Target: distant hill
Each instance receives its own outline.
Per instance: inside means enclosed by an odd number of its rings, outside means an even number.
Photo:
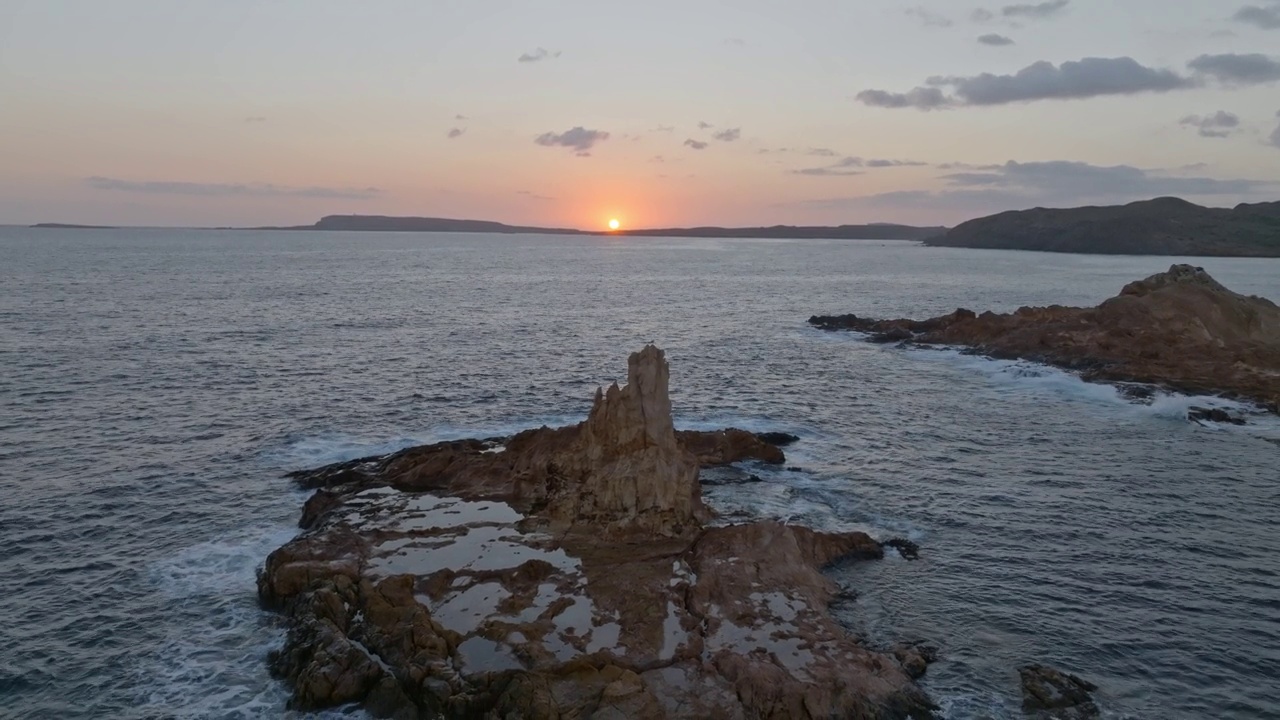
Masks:
[[[40,223],[29,226],[32,228],[45,229],[119,229],[115,226],[95,225],[72,224],[61,223]]]
[[[657,237],[759,238],[780,239],[869,239],[892,240],[919,240],[934,236],[946,231],[946,227],[922,227],[877,223],[864,225],[818,226],[792,226],[744,227],[738,228],[704,227],[627,230],[614,233],[631,236]]]
[[[943,227],[918,227],[890,224],[823,226],[782,226],[737,228],[711,227],[646,229],[611,232],[509,225],[497,222],[440,218],[351,215],[332,215],[323,218],[313,225],[277,228],[255,228],[282,230],[431,232],[530,234],[612,235],[643,237],[775,238],[780,239],[922,239],[946,231]]]
[[[1280,202],[1239,205],[1232,209],[1203,207],[1177,198],[1163,197],[1119,206],[1060,209],[1035,208],[1030,210],[1006,212],[965,222],[939,236],[925,240],[927,245],[971,248],[1032,250],[1054,252],[1112,254],[1280,257]]]

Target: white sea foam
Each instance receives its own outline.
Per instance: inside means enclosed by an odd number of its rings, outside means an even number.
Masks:
[[[1242,416],[1247,416],[1248,424],[1244,426],[1205,423],[1201,426],[1209,430],[1244,432],[1264,438],[1280,438],[1280,419],[1250,404],[1215,396],[1174,393],[1152,388],[1155,396],[1148,402],[1130,400],[1111,384],[1087,382],[1074,373],[1034,362],[993,359],[964,353],[951,349],[921,349],[911,352],[912,359],[953,363],[983,376],[999,391],[1034,394],[1045,399],[1097,406],[1102,411],[1114,412],[1131,417],[1147,417],[1164,420],[1188,421],[1188,411],[1194,407],[1223,409]]]
[[[189,547],[150,568],[146,575],[167,606],[155,622],[172,625],[158,647],[140,657],[136,666],[129,669],[139,690],[136,707],[139,717],[208,718],[263,718],[300,717],[304,715],[286,712],[287,689],[267,674],[267,654],[281,643],[284,634],[277,618],[261,610],[255,599],[256,570],[267,554],[293,537],[297,530],[283,527],[254,527]],[[343,710],[305,716],[319,719],[344,717]]]

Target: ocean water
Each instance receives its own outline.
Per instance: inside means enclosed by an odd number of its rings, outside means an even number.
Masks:
[[[934,249],[904,242],[661,240],[532,236],[271,233],[156,230],[65,231],[0,228],[0,578],[0,718],[272,718],[285,716],[286,691],[266,673],[265,655],[283,636],[278,621],[255,606],[254,571],[269,551],[291,537],[304,495],[287,486],[281,472],[444,438],[493,434],[583,418],[595,387],[625,375],[625,354],[652,340],[668,351],[678,426],[786,430],[803,438],[788,450],[792,469],[754,470],[764,483],[707,488],[711,503],[732,517],[767,517],[916,539],[923,558],[839,566],[831,576],[859,596],[835,609],[843,623],[875,645],[905,638],[931,641],[943,651],[924,683],[951,719],[1018,717],[1017,665],[1034,661],[1055,664],[1094,681],[1108,718],[1252,718],[1280,716],[1280,444],[1280,422],[1269,416],[1246,428],[1204,427],[1185,421],[1186,407],[1206,400],[1171,396],[1145,407],[1055,370],[940,351],[901,350],[807,328],[811,313],[928,316],[961,307],[1008,310],[1023,304],[1092,304],[1175,260]],[[1280,298],[1280,260],[1193,259],[1234,290]]]

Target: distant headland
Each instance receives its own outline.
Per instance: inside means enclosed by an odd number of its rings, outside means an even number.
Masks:
[[[491,221],[429,217],[365,215],[327,215],[311,225],[243,228],[225,227],[216,230],[391,232],[430,232],[651,237],[868,240],[919,240],[930,246],[984,249],[1008,249],[1068,253],[1150,255],[1280,257],[1280,202],[1241,204],[1233,208],[1207,208],[1172,196],[1114,206],[1096,206],[1060,209],[1039,207],[1027,210],[1009,211],[967,221],[953,228],[882,223],[829,226],[780,225],[748,227],[708,226],[617,230],[613,231],[514,225]],[[43,223],[31,227],[59,229],[114,229],[109,226]]]
[[[806,239],[841,239],[920,240],[945,232],[945,227],[924,227],[879,223],[861,225],[813,226],[723,227],[711,226],[603,231],[589,231],[576,229],[507,225],[499,222],[426,217],[407,217],[360,215],[329,215],[312,225],[285,227],[266,227],[253,229],[276,230],[393,232],[430,232],[581,235],[612,235],[638,237],[680,237]]]
[[[934,246],[995,249],[1013,249],[1070,253],[1158,255],[1280,257],[1280,202],[1241,204],[1232,209],[1203,207],[1178,198],[1163,197],[1119,206],[1060,209],[1039,208],[1006,212],[965,222],[939,236],[926,239],[924,243]]]

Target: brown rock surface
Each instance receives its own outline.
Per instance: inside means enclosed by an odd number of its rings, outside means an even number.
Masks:
[[[966,310],[928,320],[872,320],[849,315],[810,318],[810,324],[829,330],[846,329],[871,333],[873,340],[964,346],[994,357],[1030,359],[1080,372],[1087,381],[1155,383],[1182,392],[1216,394],[1254,401],[1276,411],[1280,408],[1280,308],[1266,298],[1240,295],[1220,285],[1201,268],[1175,264],[1170,270],[1130,284],[1095,308],[1052,307],[1024,307],[1011,314],[976,313]]]
[[[698,462],[728,462],[748,458],[781,463],[781,451],[747,432],[674,433],[667,390],[668,368],[661,351],[649,346],[630,358],[627,386],[599,392],[587,421],[573,427],[530,430],[504,440],[441,443],[295,474],[299,483],[318,490],[303,511],[304,533],[270,555],[258,580],[261,600],[289,616],[289,637],[271,665],[293,687],[296,708],[318,708],[358,700],[379,716],[511,718],[932,718],[932,706],[896,658],[869,650],[845,633],[826,611],[836,589],[819,568],[839,558],[879,558],[883,549],[864,533],[826,533],[771,522],[710,527],[697,482]]]

